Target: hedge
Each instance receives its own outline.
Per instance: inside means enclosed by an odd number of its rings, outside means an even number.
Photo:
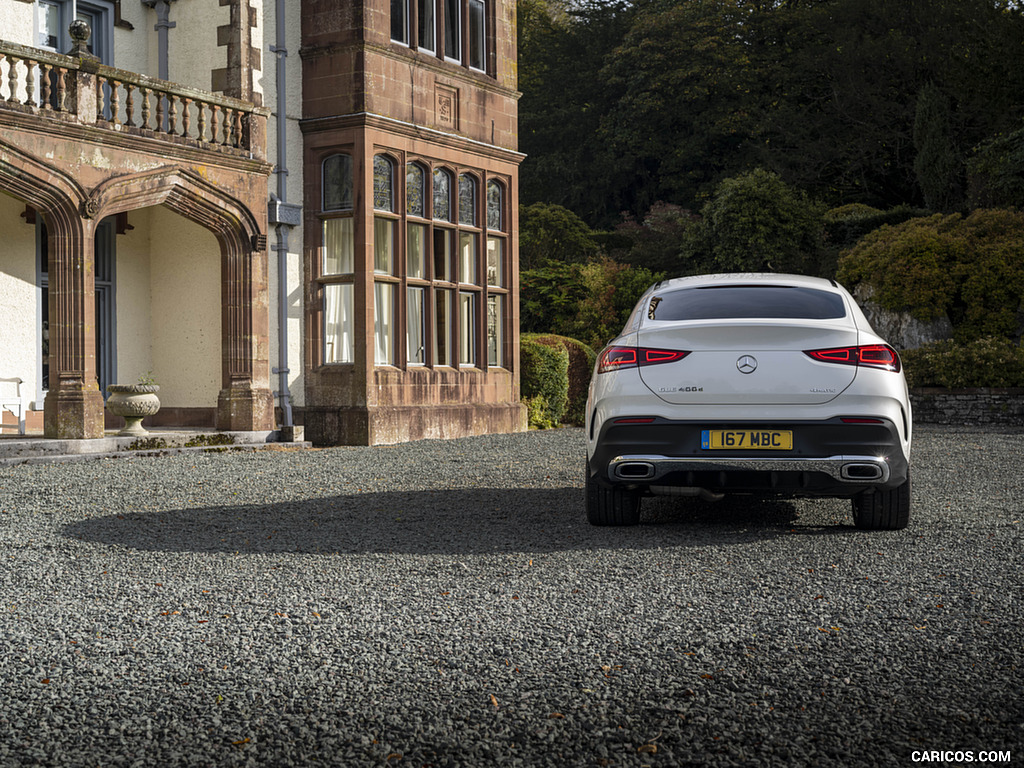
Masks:
[[[959,344],[953,341],[940,341],[902,352],[901,356],[904,364],[907,381],[910,387],[942,387],[953,389],[984,387],[999,388],[1024,387],[1024,348],[1005,339],[989,337],[966,344]]]
[[[567,390],[567,407],[562,421],[577,426],[582,426],[585,421],[585,409],[589,386],[597,355],[592,348],[578,340],[554,334],[524,334],[522,339],[544,346],[565,349],[569,356]]]
[[[564,347],[541,344],[528,337],[520,337],[520,382],[522,397],[528,408],[530,426],[541,428],[553,427],[560,424],[568,405],[568,385],[569,353]]]

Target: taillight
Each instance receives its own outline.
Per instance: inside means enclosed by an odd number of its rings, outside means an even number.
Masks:
[[[598,373],[604,373],[629,368],[675,362],[686,357],[691,352],[685,351],[635,347],[611,346],[602,351],[599,360]]]
[[[867,345],[807,351],[804,352],[813,359],[823,362],[857,366],[864,366],[896,372],[901,371],[901,363],[897,352],[891,347],[887,345]]]

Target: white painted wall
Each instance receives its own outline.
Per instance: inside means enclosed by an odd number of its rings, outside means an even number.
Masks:
[[[216,407],[221,381],[221,261],[219,244],[211,233],[162,206],[129,213],[129,221],[135,229],[118,238],[117,290],[118,376],[119,383],[132,383],[149,371],[161,388],[159,394],[163,407]]]
[[[39,360],[37,322],[36,262],[35,227],[26,223],[20,214],[26,209],[24,203],[0,193],[0,270],[0,378],[18,377],[22,379],[21,395],[26,405],[35,400],[38,388],[37,369]],[[12,394],[4,383],[3,394]]]
[[[301,60],[298,56],[300,44],[300,7],[298,3],[281,0],[286,3],[287,92],[286,109],[287,119],[287,202],[303,205],[303,142],[299,124],[302,102]],[[288,237],[287,271],[288,345],[289,388],[294,406],[304,405],[304,386],[302,372],[304,368],[302,335],[303,326],[302,254],[303,228],[299,226],[290,230]],[[270,47],[276,45],[276,0],[267,0],[262,7],[263,50],[262,54],[263,70],[259,81],[265,104],[273,113],[268,121],[268,150],[271,162],[277,165],[277,55],[270,51]],[[269,250],[270,316],[270,354],[271,368],[278,367],[280,340],[277,303],[278,291],[278,251]],[[276,230],[271,226],[268,232],[268,245],[276,245]],[[277,193],[277,176],[272,174],[269,180],[270,192]],[[271,391],[279,390],[278,376],[271,374]]]
[[[171,81],[206,90],[211,90],[211,70],[227,67],[227,46],[217,46],[217,27],[230,23],[230,8],[212,0],[171,3],[169,19],[177,25],[169,31],[168,75]],[[154,34],[151,56],[153,71],[156,72],[156,39]],[[152,20],[148,25],[151,29],[156,22],[156,13],[152,11],[148,14]]]
[[[34,4],[28,4],[14,0],[0,0],[0,39],[24,45],[36,46],[33,32],[34,28]]]

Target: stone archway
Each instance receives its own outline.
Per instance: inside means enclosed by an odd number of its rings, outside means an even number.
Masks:
[[[260,232],[260,220],[247,206],[187,167],[161,166],[145,172],[111,175],[88,192],[69,174],[0,139],[0,187],[37,209],[49,231],[50,316],[50,388],[44,403],[44,431],[48,437],[78,439],[103,437],[103,400],[97,384],[95,350],[95,323],[93,257],[95,227],[106,216],[148,206],[163,205],[214,233],[221,255],[221,302],[222,372],[216,422],[218,429],[246,431],[273,429],[273,397],[269,389],[268,330],[268,295],[265,236]]]

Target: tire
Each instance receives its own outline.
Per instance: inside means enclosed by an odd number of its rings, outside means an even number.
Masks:
[[[601,484],[592,476],[588,460],[586,467],[586,511],[589,524],[596,526],[636,526],[640,519],[640,495],[638,491],[625,489],[620,487]]]
[[[901,485],[891,490],[870,489],[853,498],[853,511],[855,526],[863,530],[900,530],[906,528],[909,523],[911,496],[911,482],[908,468],[907,480]]]

